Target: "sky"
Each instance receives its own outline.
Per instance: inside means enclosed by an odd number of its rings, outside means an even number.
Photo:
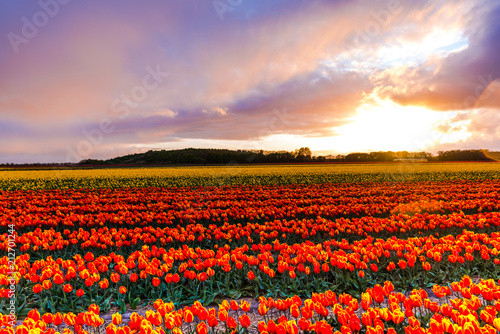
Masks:
[[[155,149],[208,148],[291,150],[306,146],[316,155],[398,150],[435,152],[454,149],[500,149],[500,2],[487,0],[416,1],[380,0],[175,0],[149,1],[115,0],[106,1],[38,0],[0,1],[0,163],[75,162],[89,158],[103,159]]]

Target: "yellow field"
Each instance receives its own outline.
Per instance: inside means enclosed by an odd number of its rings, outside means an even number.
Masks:
[[[380,164],[320,164],[298,165],[269,165],[158,167],[124,168],[70,169],[35,170],[0,170],[0,189],[6,190],[21,189],[39,189],[58,188],[143,187],[158,186],[162,187],[175,186],[211,186],[245,184],[277,184],[300,183],[355,182],[376,182],[444,180],[467,179],[500,179],[500,163],[382,163]]]

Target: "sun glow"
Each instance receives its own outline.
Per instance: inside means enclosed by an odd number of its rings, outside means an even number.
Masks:
[[[382,100],[377,97],[370,97],[368,102],[361,105],[357,110],[357,114],[350,119],[350,123],[335,129],[337,134],[336,141],[343,152],[366,151],[403,151],[418,151],[425,150],[438,143],[448,142],[455,142],[466,139],[470,134],[463,129],[456,130],[451,138],[449,133],[444,133],[439,130],[438,126],[449,122],[457,114],[453,112],[437,112],[422,107],[408,106],[402,106],[390,100]]]
[[[470,115],[462,115],[463,112],[453,111],[434,111],[422,107],[410,106],[402,106],[390,100],[379,98],[375,92],[364,98],[362,104],[357,108],[354,116],[345,120],[346,124],[331,129],[333,136],[304,136],[289,134],[277,134],[264,138],[259,142],[258,147],[267,150],[293,149],[305,146],[309,147],[317,154],[321,155],[358,152],[383,151],[431,151],[440,144],[451,144],[464,141],[472,135],[469,131]]]

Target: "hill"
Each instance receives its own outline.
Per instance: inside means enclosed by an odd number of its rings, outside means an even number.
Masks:
[[[151,150],[144,153],[132,154],[118,157],[106,160],[89,159],[81,161],[79,165],[85,165],[108,164],[112,165],[131,164],[145,165],[182,164],[205,164],[258,163],[274,163],[297,162],[320,161],[325,161],[325,157],[312,157],[311,151],[307,148],[302,148],[293,152],[282,151],[274,152],[259,150],[258,151],[244,150],[214,149],[204,149],[186,148],[188,149],[170,150]]]

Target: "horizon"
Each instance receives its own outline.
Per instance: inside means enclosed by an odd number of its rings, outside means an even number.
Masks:
[[[406,159],[409,162],[419,163],[424,161],[429,163],[434,162],[440,163],[471,162],[475,163],[480,162],[500,162],[500,151],[495,151],[484,149],[470,149],[466,150],[456,150],[440,151],[436,153],[423,151],[381,151],[361,152],[357,151],[341,154],[318,154],[312,151],[310,156],[312,160],[292,162],[245,162],[237,163],[238,165],[271,164],[307,164],[311,163],[315,164],[319,162],[328,163],[345,163],[350,164],[365,163],[369,164],[374,163],[382,163],[405,162]],[[190,150],[199,151],[217,151],[244,152],[256,154],[261,152],[265,155],[282,152],[296,154],[300,149],[296,149],[291,151],[283,150],[262,150],[258,149],[248,150],[232,150],[224,148],[197,148],[190,147],[170,150],[158,149],[152,149],[145,152],[136,153],[132,153],[125,155],[112,157],[108,159],[98,159],[90,158],[75,162],[52,162],[42,163],[38,162],[28,163],[0,163],[1,166],[43,165],[41,166],[70,165],[77,165],[82,164],[91,166],[98,162],[102,162],[111,167],[126,164],[121,162],[109,164],[109,160],[119,159],[125,157],[163,151],[186,151]],[[349,155],[371,155],[376,154],[386,154],[391,153],[396,155],[405,153],[413,156],[403,158],[395,156],[393,160],[363,160],[355,161],[351,160],[339,161],[349,157]],[[478,160],[469,158],[465,159],[440,159],[442,154],[451,153],[475,153],[480,151],[488,160]],[[171,165],[198,165],[202,162],[197,163],[174,163]],[[228,165],[228,163],[208,163],[211,165]],[[321,157],[328,159],[324,161],[316,160]],[[154,165],[154,163],[148,163],[143,166]],[[130,163],[135,165],[136,163]]]
[[[291,151],[307,146],[316,155],[388,151],[429,152],[476,149],[500,151],[500,3],[483,0],[434,1],[424,2],[389,0],[327,1],[281,0],[267,1],[229,0],[138,3],[130,0],[115,2],[54,0],[21,1],[0,4],[0,153],[0,163],[62,163],[93,159],[102,160],[152,150],[171,150],[198,147],[235,150]]]

